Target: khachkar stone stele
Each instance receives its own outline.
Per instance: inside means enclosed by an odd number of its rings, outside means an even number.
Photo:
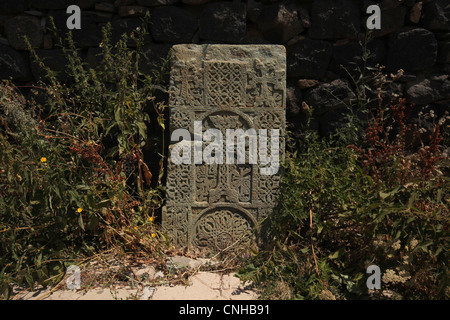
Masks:
[[[280,187],[279,159],[284,156],[286,75],[285,46],[271,45],[175,45],[173,49],[170,85],[170,122],[171,144],[169,151],[166,203],[163,213],[162,221],[165,228],[178,245],[183,246],[223,249],[246,237],[273,209]]]

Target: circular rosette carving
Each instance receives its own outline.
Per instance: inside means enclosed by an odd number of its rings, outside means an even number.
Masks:
[[[218,208],[208,212],[200,217],[195,226],[195,233],[194,245],[201,248],[209,248],[217,250],[222,250],[242,240],[249,239],[253,225],[252,221],[246,217],[246,215],[233,208]]]

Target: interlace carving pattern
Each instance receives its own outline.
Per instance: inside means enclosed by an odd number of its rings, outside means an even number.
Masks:
[[[206,106],[233,107],[243,106],[245,103],[245,64],[241,63],[232,63],[223,61],[205,62],[205,72],[206,94]]]

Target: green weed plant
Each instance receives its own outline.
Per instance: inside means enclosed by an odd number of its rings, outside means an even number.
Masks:
[[[450,298],[449,273],[449,203],[450,199],[449,168],[445,133],[448,129],[448,114],[434,121],[433,127],[426,130],[419,123],[413,124],[408,121],[412,106],[399,98],[385,104],[382,99],[383,87],[388,77],[377,70],[371,82],[364,77],[364,86],[372,85],[372,92],[376,93],[376,104],[366,99],[358,99],[356,107],[368,115],[363,135],[355,135],[363,126],[359,123],[349,122],[347,128],[328,139],[320,138],[316,132],[306,129],[302,139],[292,142],[283,166],[285,171],[282,190],[278,206],[262,224],[265,246],[255,253],[253,259],[237,273],[241,279],[253,281],[262,288],[262,298],[273,299],[444,299]],[[366,272],[369,265],[379,265],[382,275],[381,290],[368,289],[366,282],[369,276]]]
[[[111,43],[111,28],[109,24],[103,28],[103,40],[101,44],[100,63],[94,70],[84,61],[69,32],[65,41],[58,37],[54,27],[56,43],[61,47],[67,60],[66,69],[57,71],[49,69],[30,45],[30,55],[47,75],[40,84],[25,88],[4,81],[0,86],[0,296],[7,299],[12,294],[12,285],[29,285],[32,289],[36,282],[43,285],[55,284],[62,280],[67,265],[80,263],[94,253],[111,248],[118,248],[123,251],[141,252],[155,256],[159,255],[168,240],[154,221],[163,201],[164,191],[162,184],[164,153],[164,141],[147,136],[149,126],[159,127],[159,138],[164,136],[164,113],[165,105],[154,101],[153,91],[166,70],[150,75],[140,72],[140,63],[145,58],[144,41],[147,31],[145,23],[131,34],[124,34],[116,44]],[[150,146],[159,156],[159,172],[153,176],[142,150]],[[62,82],[59,72],[65,72],[68,77]],[[131,49],[126,44],[135,40],[135,48]]]

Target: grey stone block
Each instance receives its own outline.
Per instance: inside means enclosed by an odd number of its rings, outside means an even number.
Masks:
[[[181,128],[198,135],[194,128],[194,122],[198,121],[204,129],[214,129],[225,137],[228,129],[257,130],[262,129],[279,129],[279,141],[268,132],[268,139],[278,146],[280,157],[284,155],[286,94],[286,65],[285,50],[284,46],[268,45],[175,45],[173,49],[172,65],[169,91],[170,125],[170,133]],[[265,176],[262,169],[267,167],[259,158],[257,162],[233,163],[228,162],[207,164],[203,158],[195,165],[193,157],[187,162],[179,164],[174,162],[173,149],[182,146],[192,148],[192,141],[182,141],[171,145],[168,168],[166,206],[163,210],[162,223],[177,245],[220,250],[226,249],[242,240],[248,240],[252,231],[271,211],[275,205],[281,182],[281,169]],[[206,153],[206,148],[211,146],[207,139],[200,140],[200,146]],[[225,158],[226,146],[222,154]],[[192,156],[197,149],[193,149]]]

